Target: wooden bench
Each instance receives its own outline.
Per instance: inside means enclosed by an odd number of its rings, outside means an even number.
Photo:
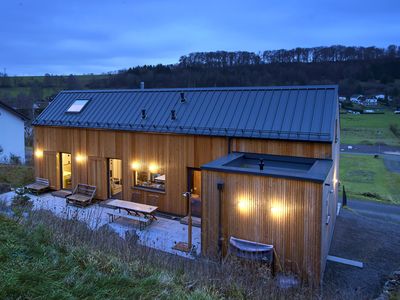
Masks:
[[[49,180],[44,178],[36,177],[35,182],[31,184],[26,185],[25,188],[31,193],[35,193],[36,195],[40,195],[38,194],[41,193],[48,191],[50,189],[50,185]]]
[[[121,218],[125,218],[131,220],[138,221],[139,223],[140,230],[145,229],[143,228],[151,222],[151,220],[150,219],[140,216],[136,216],[132,215],[119,213],[115,212],[110,212],[106,214],[108,214],[110,219],[110,222],[114,222],[116,218],[120,217]]]
[[[83,184],[78,184],[73,191],[72,194],[66,197],[66,203],[84,207],[92,203],[96,190],[96,186],[94,186]]]

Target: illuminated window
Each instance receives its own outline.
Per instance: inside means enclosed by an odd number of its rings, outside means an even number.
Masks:
[[[77,113],[81,112],[82,109],[86,106],[89,101],[90,100],[75,100],[75,102],[68,108],[67,112],[73,113]]]
[[[157,190],[164,191],[165,191],[165,184],[166,178],[165,173],[161,170],[156,170],[159,172],[151,172],[154,170],[144,171],[136,171],[135,169],[134,174],[134,185],[135,187],[139,187]]]

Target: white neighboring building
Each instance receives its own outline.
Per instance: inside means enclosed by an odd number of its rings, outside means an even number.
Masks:
[[[12,154],[19,157],[21,162],[25,164],[25,125],[26,117],[12,108],[5,104],[0,101],[0,163],[5,163],[9,162],[10,156]]]

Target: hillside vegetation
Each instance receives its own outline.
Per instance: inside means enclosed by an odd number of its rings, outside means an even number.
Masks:
[[[145,88],[247,86],[339,84],[340,95],[349,96],[356,93],[367,94],[386,94],[397,100],[400,95],[400,47],[393,45],[385,48],[369,47],[347,47],[338,45],[328,47],[298,48],[287,50],[269,50],[258,53],[241,51],[233,52],[222,51],[212,52],[197,52],[182,56],[176,64],[169,65],[139,66],[99,75],[69,75],[65,76],[46,74],[44,76],[10,77],[5,74],[0,74],[0,100],[18,108],[32,109],[32,103],[42,100],[49,101],[61,90],[69,89],[99,89],[138,88],[141,81],[145,82]]]

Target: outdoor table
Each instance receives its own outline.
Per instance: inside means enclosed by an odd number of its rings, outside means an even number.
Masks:
[[[134,202],[121,200],[113,199],[107,203],[107,205],[119,210],[120,211],[122,209],[126,211],[130,215],[135,215],[140,216],[141,213],[145,218],[147,218],[151,220],[157,220],[156,216],[153,214],[157,211],[158,207]]]

